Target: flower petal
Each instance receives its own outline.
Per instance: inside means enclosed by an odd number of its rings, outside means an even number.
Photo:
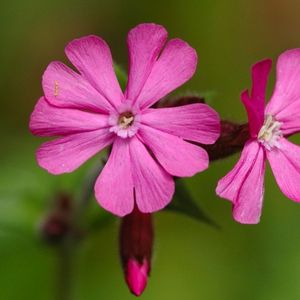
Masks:
[[[264,114],[265,98],[267,82],[271,68],[272,64],[272,60],[266,59],[255,64],[252,68],[252,86],[251,97],[249,97],[247,90],[242,93],[241,96],[242,101],[247,111],[251,136],[256,137],[258,133],[264,122]]]
[[[102,96],[81,76],[60,62],[53,62],[49,64],[43,76],[43,90],[48,101],[52,104],[59,107],[76,108],[98,112],[104,112],[108,113],[112,108],[111,104]]]
[[[284,110],[280,112],[276,115],[276,120],[277,120],[281,123],[280,130],[284,136],[293,134],[294,133],[300,132],[300,120],[299,116],[300,108],[300,101],[295,101],[288,106],[287,110]]]
[[[72,63],[80,72],[83,77],[90,82],[93,87],[115,107],[117,107],[123,100],[123,94],[115,74],[111,54],[109,47],[104,40],[99,37],[91,35],[70,41],[65,50],[67,56]]]
[[[233,216],[236,221],[247,224],[255,224],[259,222],[261,213],[263,199],[264,189],[265,156],[263,147],[261,147],[257,141],[248,141],[243,149],[240,160],[230,172],[218,182],[216,193],[221,197],[232,201],[233,205]]]
[[[166,45],[160,56],[154,65],[151,72],[142,89],[136,101],[140,108],[144,109],[150,106],[190,79],[193,75],[196,69],[197,61],[197,55],[195,50],[185,42],[179,39],[171,39]]]
[[[131,30],[128,35],[127,42],[129,53],[129,72],[128,81],[126,89],[126,98],[135,101],[139,94],[152,69],[155,62],[158,56],[166,41],[168,34],[164,27],[156,24],[140,24]]]
[[[295,201],[300,202],[300,188],[299,184],[300,180],[300,147],[290,142],[283,137],[279,142],[281,148],[275,148],[271,151],[267,151],[267,157],[269,161],[274,175],[278,185],[283,193],[290,199]]]
[[[207,152],[200,147],[187,142],[178,137],[144,125],[140,127],[138,134],[144,142],[153,153],[158,161],[169,174],[179,177],[189,177],[208,168],[209,160]]]
[[[134,194],[129,147],[129,139],[116,138],[108,160],[105,166],[97,180],[95,187],[96,198],[100,205],[107,210],[119,216],[123,216],[130,213],[133,209],[134,205]]]
[[[150,109],[144,112],[142,116],[142,123],[143,123],[160,130],[182,138],[188,140],[198,142],[204,144],[212,144],[216,141],[220,134],[220,120],[218,114],[211,108],[207,104],[193,104],[176,107],[168,108]]]
[[[107,146],[112,143],[114,135],[113,134],[109,134],[108,129],[98,129],[98,130],[87,132],[74,134],[44,143],[37,151],[37,160],[39,165],[50,173],[55,174],[69,173],[75,170],[87,160]]]
[[[145,213],[149,213],[157,211],[165,207],[171,200],[174,193],[174,179],[167,173],[164,170],[151,156],[141,141],[139,141],[136,137],[132,137],[130,144],[130,153],[132,165],[132,172],[135,191],[135,196],[137,205],[140,211]]]
[[[29,126],[31,131],[34,135],[43,136],[55,136],[71,134],[88,131],[90,131],[106,127],[108,126],[108,116],[101,114],[96,114],[74,109],[61,108],[53,106],[47,102],[47,100],[42,96],[37,103],[32,114],[30,118],[30,124]]]
[[[289,119],[291,115],[295,119],[294,103],[300,101],[300,49],[293,49],[285,52],[279,56],[277,63],[276,77],[276,82],[274,92],[272,97],[266,108],[266,112],[274,116],[280,122],[285,119]],[[299,116],[298,118],[298,125],[300,122]]]

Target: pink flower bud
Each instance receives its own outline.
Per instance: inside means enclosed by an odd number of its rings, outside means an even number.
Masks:
[[[149,269],[149,265],[146,259],[141,263],[138,261],[134,259],[129,259],[128,263],[127,264],[125,272],[126,274],[126,281],[128,286],[133,294],[137,296],[140,296],[143,292],[146,287],[148,278]]]
[[[146,287],[151,268],[151,261],[153,241],[153,235],[152,218],[151,214],[147,214],[141,213],[136,207],[132,213],[124,217],[122,220],[120,231],[120,254],[121,258],[126,282],[130,290],[134,295],[139,296],[141,295]]]

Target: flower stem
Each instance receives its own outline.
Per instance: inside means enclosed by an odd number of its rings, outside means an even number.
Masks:
[[[57,283],[57,300],[71,300],[72,298],[72,270],[73,266],[72,262],[73,254],[72,245],[70,245],[70,241],[65,241],[58,247],[57,252],[58,258],[57,279],[56,277]]]
[[[104,165],[104,160],[99,167],[98,165],[89,171],[84,179],[81,192],[71,212],[71,215],[65,215],[65,221],[69,223],[68,226],[69,230],[64,235],[57,246],[57,259],[58,264],[56,278],[57,285],[56,300],[72,300],[72,295],[73,267],[74,253],[77,247],[77,244],[81,236],[80,225],[88,207],[91,197],[92,199],[94,184],[99,174]]]

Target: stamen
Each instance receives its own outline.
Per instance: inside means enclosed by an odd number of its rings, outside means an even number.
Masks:
[[[274,117],[270,115],[267,115],[264,124],[261,128],[258,134],[258,141],[262,144],[264,145],[267,150],[272,150],[273,146],[278,148],[281,146],[279,145],[278,140],[282,137],[282,133],[280,129],[280,128],[282,124],[280,122],[276,121]]]

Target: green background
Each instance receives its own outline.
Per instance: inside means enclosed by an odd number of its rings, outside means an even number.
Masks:
[[[107,0],[65,1],[61,0],[33,1],[1,1],[0,14],[0,78],[1,98],[0,120],[1,124],[0,171],[0,300],[31,299],[55,299],[59,265],[56,248],[47,245],[40,239],[39,226],[48,210],[54,193],[61,190],[78,191],[83,176],[91,163],[69,175],[51,176],[37,166],[34,157],[34,151],[42,140],[31,136],[27,128],[29,116],[38,97],[42,95],[41,76],[48,63],[53,60],[66,61],[63,50],[66,43],[74,38],[89,34],[98,34],[110,44],[115,61],[126,68],[127,64],[126,35],[129,29],[141,22],[154,22],[162,24],[167,28],[171,37],[179,37],[187,41],[197,50],[199,57],[198,71],[192,80],[176,92],[214,92],[209,104],[219,112],[222,118],[245,122],[246,116],[239,99],[240,91],[250,86],[250,66],[258,60],[269,57],[275,60],[282,51],[300,46],[300,2],[296,0],[204,1],[196,0],[136,1]],[[217,181],[231,169],[238,156],[212,163],[209,170],[185,181],[197,203],[222,227],[218,230],[182,215],[169,212],[160,212],[155,215],[156,239],[152,275],[142,299],[150,299],[261,300],[300,299],[300,206],[284,197],[279,190],[269,169],[266,178],[265,202],[261,224],[254,226],[240,225],[232,220],[230,203],[217,197],[214,191]],[[89,233],[74,249],[74,265],[72,271],[72,299],[94,300],[99,299],[133,299],[124,282],[118,256],[117,239],[119,221],[115,219],[101,228]],[[108,216],[94,201],[89,212],[94,218]]]

